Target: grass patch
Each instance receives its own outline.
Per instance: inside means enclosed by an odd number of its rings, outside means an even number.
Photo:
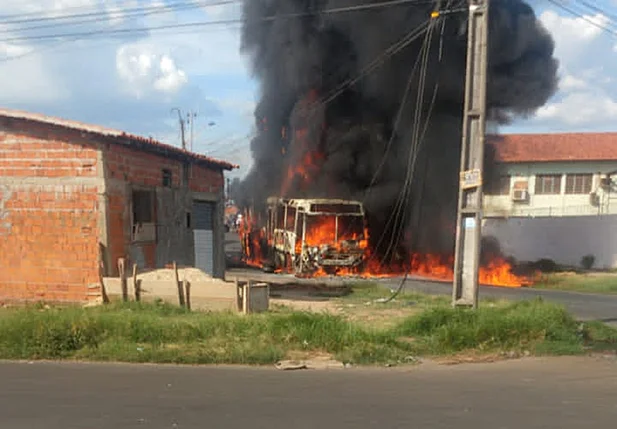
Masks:
[[[549,353],[560,348],[566,344],[570,347],[570,353],[582,353],[584,349],[584,342],[579,330],[579,324],[561,307],[539,301],[526,301],[493,308],[480,308],[476,311],[469,311],[462,309],[440,308],[429,310],[416,317],[407,320],[399,326],[399,335],[418,338],[429,353],[438,354],[451,354],[467,350],[490,352],[497,350],[524,350],[534,353]]]
[[[545,274],[534,284],[533,288],[581,292],[604,294],[617,294],[617,273],[590,273],[586,274],[564,273],[557,273],[555,274]]]
[[[360,364],[395,363],[410,361],[411,357],[449,355],[469,351],[484,353],[526,349],[533,354],[571,354],[584,352],[587,347],[616,349],[617,332],[601,324],[580,325],[561,308],[539,301],[493,306],[484,306],[475,312],[450,308],[444,305],[430,306],[431,297],[413,295],[428,305],[419,313],[402,319],[389,328],[376,329],[350,320],[343,315],[286,311],[253,315],[246,317],[230,313],[191,313],[166,304],[116,304],[95,308],[25,308],[4,310],[0,319],[0,359],[73,359],[109,361],[203,364],[270,364],[296,353],[330,354],[341,361]]]

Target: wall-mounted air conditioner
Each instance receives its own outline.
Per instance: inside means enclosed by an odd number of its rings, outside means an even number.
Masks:
[[[514,189],[512,192],[512,201],[517,202],[524,202],[528,201],[529,197],[528,191],[525,189]]]
[[[600,187],[604,190],[610,190],[612,183],[612,179],[610,175],[606,174],[601,174],[600,177]]]

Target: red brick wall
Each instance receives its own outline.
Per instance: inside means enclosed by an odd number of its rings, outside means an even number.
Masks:
[[[86,301],[89,297],[89,285],[98,285],[99,243],[98,221],[97,152],[93,145],[68,143],[72,139],[80,139],[75,133],[55,131],[29,124],[28,134],[12,130],[23,129],[27,122],[6,121],[0,122],[0,267],[0,301],[31,300],[62,301]]]
[[[182,162],[159,155],[152,154],[118,145],[111,144],[106,146],[104,155],[106,176],[108,180],[108,186],[109,210],[108,214],[109,242],[109,251],[113,275],[117,274],[117,259],[123,257],[128,258],[131,232],[130,201],[130,186],[141,186],[154,189],[162,186],[162,169],[169,169],[172,174],[172,187],[179,187],[182,182],[183,173]],[[191,191],[216,193],[221,192],[224,183],[223,173],[206,167],[194,165],[190,166],[189,187]],[[156,268],[156,243],[142,243],[138,245],[142,250],[147,268]]]
[[[191,168],[191,176],[189,184],[191,190],[196,192],[215,193],[217,194],[222,191],[224,184],[224,177],[222,172],[210,169],[199,165],[196,165]]]

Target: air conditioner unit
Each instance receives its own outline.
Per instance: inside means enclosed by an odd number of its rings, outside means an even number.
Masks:
[[[529,195],[527,190],[525,189],[514,189],[512,193],[512,201],[519,202],[526,202],[528,199]]]

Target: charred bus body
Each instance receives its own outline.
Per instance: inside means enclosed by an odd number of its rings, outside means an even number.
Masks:
[[[333,199],[284,199],[273,197],[267,200],[267,220],[265,234],[268,247],[266,268],[270,270],[288,272],[298,275],[313,275],[317,273],[334,274],[344,273],[356,274],[361,272],[366,261],[368,249],[368,237],[366,225],[366,215],[362,202]]]

